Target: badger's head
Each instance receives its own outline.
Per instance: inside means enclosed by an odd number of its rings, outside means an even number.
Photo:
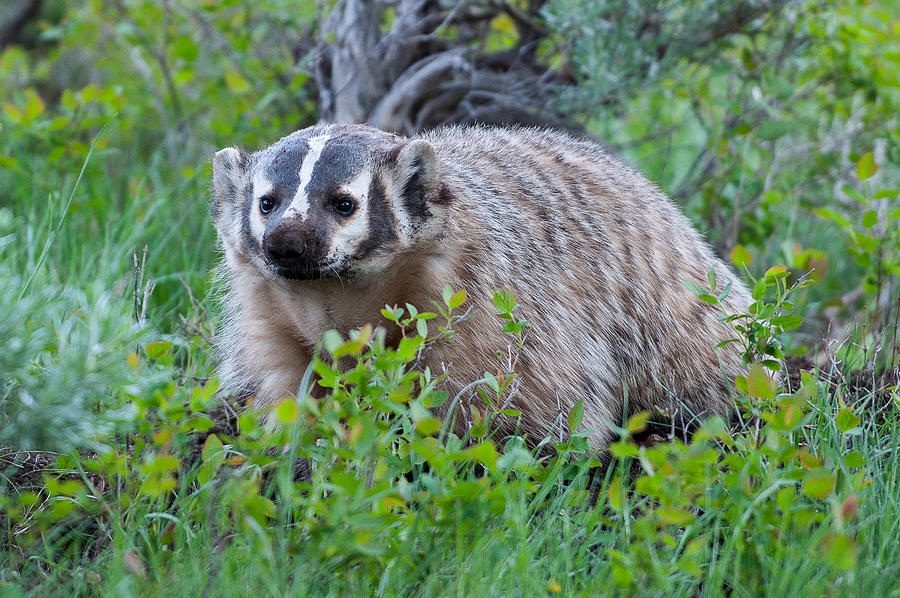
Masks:
[[[328,278],[361,279],[378,275],[391,266],[397,256],[426,246],[441,236],[448,205],[441,185],[438,159],[434,147],[425,140],[409,140],[363,126],[334,125],[314,127],[295,132],[267,148],[249,155],[234,147],[220,150],[213,160],[212,216],[229,260],[250,261],[268,277],[305,280]]]

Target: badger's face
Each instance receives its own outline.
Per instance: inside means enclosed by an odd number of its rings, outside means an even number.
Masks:
[[[396,256],[441,236],[447,205],[441,186],[438,162],[434,148],[424,140],[411,141],[363,126],[334,125],[314,127],[297,132],[250,156],[233,147],[218,151],[213,162],[213,219],[229,259],[242,255],[269,277],[306,280],[325,278],[357,279],[375,276],[391,266]]]

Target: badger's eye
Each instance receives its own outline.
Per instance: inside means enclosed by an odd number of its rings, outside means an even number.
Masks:
[[[345,217],[349,216],[356,210],[356,203],[352,198],[345,196],[341,196],[334,199],[331,203],[332,210],[338,214]]]
[[[265,195],[259,198],[259,209],[262,214],[266,215],[272,212],[278,205],[277,200],[273,197],[269,195]]]

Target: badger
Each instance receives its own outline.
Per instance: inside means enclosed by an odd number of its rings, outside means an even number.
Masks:
[[[730,285],[723,307],[731,313],[745,313],[752,301],[746,287],[724,262],[720,261],[675,204],[652,183],[592,140],[531,128],[444,127],[409,139],[363,125],[321,124],[291,134],[251,155],[235,147],[222,148],[214,157],[211,211],[223,254],[225,320],[218,340],[219,374],[228,389],[253,396],[254,407],[293,397],[324,333],[332,328],[345,335],[366,324],[387,326],[380,311],[387,305],[429,307],[446,286],[468,290],[468,313],[452,338],[431,345],[422,362],[435,372],[448,372],[443,383],[463,412],[474,392],[468,384],[496,368],[498,352],[509,346],[491,302],[492,291],[510,289],[531,326],[516,360],[516,388],[506,407],[521,412],[499,425],[525,435],[532,444],[557,434],[561,415],[583,400],[583,424],[591,446],[602,450],[615,438],[614,426],[634,411],[663,409],[674,404],[694,418],[731,413],[730,382],[745,370],[737,343],[720,344],[734,333],[717,318],[717,307],[701,302],[684,281],[707,286],[707,271],[716,271],[719,290]]]

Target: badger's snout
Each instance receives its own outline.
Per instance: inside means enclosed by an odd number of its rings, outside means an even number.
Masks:
[[[306,231],[295,223],[288,221],[280,224],[264,235],[262,248],[267,260],[279,275],[291,279],[312,279],[322,277],[321,265],[324,258],[323,245],[319,239],[310,231]]]

